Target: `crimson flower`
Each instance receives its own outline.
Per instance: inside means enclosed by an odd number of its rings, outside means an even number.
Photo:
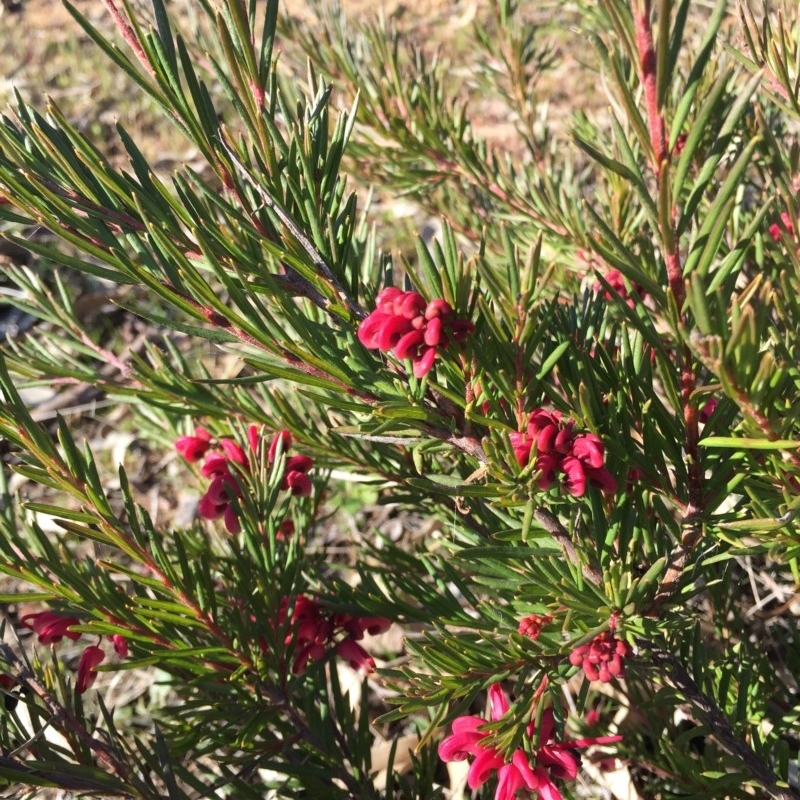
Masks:
[[[97,672],[96,667],[105,659],[105,652],[97,645],[93,645],[88,647],[83,651],[79,663],[76,685],[76,690],[79,694],[83,694],[93,683],[97,676]]]
[[[773,223],[769,228],[769,232],[774,241],[779,242],[781,241],[784,229],[790,236],[794,236],[794,225],[790,216],[787,212],[782,212],[780,216],[781,223]]]
[[[376,634],[388,629],[392,622],[383,618],[371,617],[360,618],[341,613],[326,614],[319,602],[304,595],[298,595],[295,599],[290,624],[290,629],[285,639],[285,645],[294,645],[293,673],[300,674],[304,672],[311,661],[319,661],[332,651],[349,662],[353,668],[365,672],[372,672],[375,668],[375,661],[357,641],[363,638],[365,633]],[[282,602],[278,622],[285,623],[290,602],[286,597]]]
[[[347,661],[352,669],[367,673],[375,671],[375,660],[368,654],[364,648],[353,639],[348,637],[338,642],[335,648],[336,654]]]
[[[545,626],[553,621],[553,616],[548,614],[546,615],[530,614],[519,621],[518,632],[521,635],[526,636],[535,641],[539,636]]]
[[[386,352],[393,351],[395,356],[402,360],[412,360],[414,377],[421,378],[431,370],[439,350],[445,350],[449,347],[451,339],[461,342],[474,330],[473,324],[467,320],[455,317],[453,309],[445,300],[438,298],[426,302],[420,294],[415,292],[405,292],[395,287],[388,287],[380,292],[376,298],[376,309],[361,322],[358,331],[358,339],[367,349],[376,349]]]
[[[174,444],[176,451],[188,461],[193,462],[199,461],[206,453],[210,449],[212,440],[211,434],[202,426],[196,426],[194,436],[181,436],[176,439]]]
[[[213,479],[206,492],[199,502],[198,511],[203,518],[211,520],[222,518],[229,533],[234,534],[239,532],[240,526],[235,509],[232,503],[234,497],[240,496],[241,490],[225,464],[225,471],[220,471]]]
[[[236,513],[234,499],[242,497],[242,489],[236,478],[237,473],[245,478],[251,471],[251,458],[243,447],[233,439],[223,438],[218,441],[216,449],[212,450],[212,436],[203,428],[197,425],[194,436],[179,437],[174,444],[176,448],[189,462],[204,459],[199,472],[211,481],[199,504],[198,510],[201,517],[210,520],[223,519],[226,528],[232,535],[240,531],[240,523]],[[311,493],[313,486],[308,473],[313,467],[313,461],[305,454],[286,457],[281,487],[297,496],[308,497]],[[270,443],[267,455],[268,464],[272,464],[277,457],[278,450],[286,454],[292,444],[292,437],[289,431],[284,430],[277,433]],[[262,443],[261,429],[256,425],[249,425],[247,432],[247,439],[250,449],[257,459]]]
[[[576,497],[582,497],[590,485],[605,494],[616,492],[617,483],[604,464],[604,444],[594,433],[577,434],[574,430],[574,420],[565,421],[561,412],[538,409],[530,414],[525,431],[510,434],[509,439],[516,458],[521,467],[525,467],[535,453],[536,458],[537,486],[545,492],[556,485],[560,478],[561,484],[568,493]]]
[[[613,631],[607,630],[600,634],[587,644],[575,648],[569,656],[570,664],[582,667],[587,678],[591,681],[610,682],[616,677],[621,678],[625,676],[624,660],[633,654],[632,649],[628,643],[616,637]]]
[[[115,651],[120,658],[126,658],[128,654],[128,646],[126,638],[120,634],[114,634],[109,637],[111,641]]]
[[[41,612],[24,615],[20,620],[21,624],[36,633],[40,642],[44,644],[58,643],[65,636],[74,641],[80,637],[80,633],[68,630],[73,625],[80,624],[80,620],[76,617],[63,615],[47,610]]]
[[[490,744],[490,736],[482,731],[486,721],[477,716],[462,716],[453,721],[451,734],[441,742],[438,752],[442,761],[459,761],[471,757],[475,758],[468,772],[468,785],[476,790],[496,772],[497,776],[496,800],[517,800],[519,790],[526,791],[531,798],[540,797],[544,800],[563,800],[555,780],[574,780],[578,773],[579,759],[575,749],[596,744],[606,744],[621,740],[622,736],[611,736],[554,742],[555,729],[553,709],[549,708],[542,712],[537,729],[533,721],[526,728],[524,746],[518,749],[508,758]],[[488,689],[492,721],[501,720],[508,710],[508,702],[498,684]]]

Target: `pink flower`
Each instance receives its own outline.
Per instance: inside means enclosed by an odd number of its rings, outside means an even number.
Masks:
[[[553,616],[548,614],[546,615],[530,614],[519,621],[518,632],[521,635],[526,636],[535,641],[539,636],[545,626],[552,622]]]
[[[773,223],[769,228],[769,232],[774,241],[780,242],[782,238],[784,229],[790,237],[794,237],[794,226],[790,215],[786,212],[782,212],[780,216],[781,224]]]
[[[93,645],[86,648],[83,652],[80,659],[76,684],[76,690],[79,694],[83,694],[93,683],[97,676],[96,667],[105,659],[105,653],[98,645]]]
[[[196,426],[194,436],[181,436],[176,439],[174,444],[176,451],[188,461],[193,462],[199,461],[206,453],[211,445],[212,438],[210,433],[202,426]]]
[[[80,624],[80,620],[76,617],[62,615],[52,611],[47,610],[41,612],[24,615],[20,621],[22,625],[28,628],[38,635],[39,641],[43,644],[49,644],[58,643],[65,636],[74,641],[80,637],[80,633],[69,630],[70,626]]]
[[[126,658],[128,654],[128,646],[126,638],[120,634],[114,634],[109,637],[111,641],[115,651],[120,658]]]
[[[590,642],[574,649],[569,657],[571,665],[582,667],[588,680],[592,681],[609,682],[616,678],[623,678],[625,673],[624,660],[632,655],[632,649],[628,643],[616,637],[613,631],[608,630],[601,633]]]
[[[376,349],[388,352],[392,351],[398,359],[411,361],[415,377],[422,378],[431,370],[439,350],[449,347],[451,338],[461,342],[475,329],[470,321],[456,318],[450,305],[440,297],[427,302],[418,292],[404,292],[394,287],[388,287],[380,292],[376,299],[376,308],[359,326],[357,334],[362,345],[368,349]]]
[[[227,460],[236,464],[245,469],[249,466],[247,457],[243,449],[237,443],[230,439],[222,438],[219,443],[222,448]]]
[[[351,638],[345,638],[336,645],[336,654],[346,660],[352,669],[365,673],[372,673],[375,669],[375,661],[364,649],[364,648]]]
[[[326,614],[318,602],[304,595],[298,595],[295,599],[288,632],[284,641],[285,645],[295,647],[291,671],[296,674],[304,673],[310,661],[318,661],[324,658],[328,652],[332,652],[348,661],[353,668],[365,672],[372,672],[375,668],[374,660],[356,640],[364,637],[364,632],[377,633],[387,629],[391,622],[382,618],[358,618],[345,614]],[[279,623],[285,625],[289,602],[288,598],[283,599],[278,617]]]
[[[284,455],[292,446],[293,442],[291,434],[289,431],[284,429],[277,433],[274,437],[270,445],[268,452],[268,461],[270,464],[274,462],[277,456],[279,446]]]
[[[714,397],[709,397],[699,411],[699,418],[702,423],[707,423],[710,418],[718,406],[718,400]]]
[[[313,485],[307,474],[313,467],[313,461],[309,456],[299,455],[287,456],[285,460],[281,488],[285,490],[290,490],[294,496],[307,497],[312,493]],[[286,456],[292,445],[292,436],[288,430],[283,430],[276,434],[270,445],[268,453],[268,461],[271,465],[276,459],[279,451]]]
[[[199,502],[198,509],[200,516],[209,520],[214,520],[222,518],[229,533],[234,534],[239,532],[240,526],[232,501],[234,497],[240,497],[240,488],[229,472],[225,474],[218,474],[213,479],[206,492]]]
[[[225,477],[231,477],[230,469],[228,465],[228,461],[224,454],[220,453],[211,453],[205,459],[200,471],[203,476],[211,478],[224,476]]]
[[[544,800],[563,800],[554,780],[573,780],[577,776],[579,764],[575,749],[595,744],[605,744],[619,741],[621,736],[609,736],[560,742],[554,742],[554,717],[552,707],[542,712],[537,733],[534,721],[527,725],[522,747],[514,751],[509,759],[490,744],[490,735],[482,732],[485,722],[481,717],[469,716],[459,717],[453,722],[451,735],[445,738],[439,746],[439,757],[445,761],[458,761],[471,757],[475,758],[468,772],[468,785],[476,790],[496,772],[498,780],[494,800],[516,800],[517,792],[523,788]],[[494,684],[489,691],[491,720],[495,722],[503,718],[508,710],[508,703],[499,686]],[[538,749],[533,748],[538,738]]]
[[[593,433],[575,434],[573,420],[565,421],[559,412],[537,409],[530,414],[525,431],[509,434],[509,439],[516,458],[521,467],[526,467],[535,453],[536,485],[545,492],[556,484],[560,474],[562,487],[570,494],[577,497],[584,496],[588,485],[598,489],[605,494],[613,494],[617,488],[616,481],[604,465],[605,452],[603,442]]]
[[[251,450],[254,454],[258,454],[259,447],[261,442],[261,431],[258,425],[252,424],[248,427],[247,434],[248,442]]]

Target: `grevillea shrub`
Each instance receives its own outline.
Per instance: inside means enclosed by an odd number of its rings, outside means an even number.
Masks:
[[[0,565],[4,621],[0,774],[31,797],[48,787],[76,796],[228,798],[798,798],[800,510],[800,243],[797,232],[800,31],[795,7],[780,15],[674,0],[601,0],[564,6],[496,0],[474,4],[473,42],[463,14],[451,63],[379,22],[348,23],[332,4],[299,22],[269,0],[197,0],[190,35],[171,19],[172,5],[103,1],[117,34],[110,40],[76,7],[66,5],[79,28],[186,139],[187,162],[166,175],[149,163],[121,111],[112,152],[56,105],[19,95],[0,121],[0,233],[32,254],[31,266],[8,265],[4,297],[39,322],[0,350],[2,459]],[[32,405],[44,386],[58,399],[85,390],[102,399],[97,423]],[[434,234],[408,247],[391,202],[401,194]],[[607,94],[569,97],[574,114],[548,119],[547,104],[583,87]],[[488,142],[480,112],[510,121],[514,136]],[[128,434],[110,464],[101,433],[116,426]],[[85,313],[98,296],[114,302],[108,316]]]

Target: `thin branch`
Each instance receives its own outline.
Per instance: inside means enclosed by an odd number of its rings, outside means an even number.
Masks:
[[[540,506],[534,511],[533,516],[561,547],[566,557],[572,564],[581,566],[585,578],[598,587],[602,582],[602,574],[597,567],[582,562],[567,530],[555,515]]]
[[[38,682],[35,676],[7,644],[0,642],[0,656],[4,662],[8,664],[15,679],[26,686],[42,700],[52,715],[52,720],[57,729],[66,735],[72,734],[96,755],[101,763],[127,783],[130,779],[128,767],[118,760],[113,750],[100,740],[92,737],[74,715],[54,698],[47,689]]]
[[[731,755],[739,758],[749,774],[773,800],[800,800],[800,794],[790,788],[779,785],[781,780],[753,749],[743,740],[736,735],[727,719],[715,703],[703,693],[679,660],[667,652],[645,640],[638,640],[637,645],[640,650],[646,651],[652,665],[658,668],[668,683],[681,692],[686,700],[691,704],[701,723],[709,729],[722,748]]]

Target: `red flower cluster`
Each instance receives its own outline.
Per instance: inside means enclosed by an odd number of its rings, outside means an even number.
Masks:
[[[21,624],[36,633],[40,642],[44,644],[56,644],[65,636],[74,641],[78,640],[82,634],[70,630],[71,626],[80,624],[79,618],[60,614],[52,611],[43,611],[25,615],[20,619]],[[101,636],[97,644],[88,646],[84,649],[79,662],[76,683],[76,691],[81,695],[92,685],[97,676],[97,668],[105,658],[105,653],[99,645],[102,640]],[[109,637],[116,652],[120,658],[125,658],[128,653],[127,639],[119,633]]]
[[[619,270],[611,269],[603,275],[604,280],[613,290],[618,295],[625,300],[626,304],[631,308],[635,307],[638,298],[643,301],[647,296],[647,291],[635,282],[630,280],[630,292],[622,274]],[[615,296],[606,289],[598,279],[593,286],[594,291],[597,292],[603,291],[603,295],[606,300],[612,300]]]
[[[532,614],[520,620],[518,631],[521,636],[526,636],[535,641],[539,636],[545,626],[552,622],[553,616],[548,614],[544,615]]]
[[[426,303],[423,297],[415,292],[405,292],[395,287],[388,287],[377,294],[375,311],[362,321],[358,330],[358,339],[367,349],[378,349],[385,352],[392,351],[401,360],[410,359],[413,364],[413,374],[420,379],[431,370],[439,348],[447,349],[451,337],[457,341],[463,341],[474,329],[473,324],[467,320],[456,318],[451,307],[444,299],[434,299]]]
[[[574,649],[569,658],[571,665],[582,667],[587,678],[591,681],[611,682],[614,677],[623,678],[625,673],[624,668],[624,660],[632,655],[632,649],[628,643],[616,637],[613,631],[607,630],[597,636],[589,643]]]
[[[210,520],[223,519],[227,530],[234,535],[241,529],[232,500],[241,496],[241,489],[231,469],[244,473],[250,472],[250,461],[243,448],[231,439],[223,438],[218,441],[218,449],[213,449],[214,441],[210,433],[201,426],[196,426],[194,436],[182,436],[175,440],[175,448],[187,461],[194,462],[206,457],[200,469],[202,475],[212,480],[199,505],[199,512],[202,517]],[[312,458],[302,455],[286,457],[281,488],[289,490],[295,495],[305,497],[310,495],[312,488],[311,478],[307,474],[313,466]],[[292,438],[289,431],[284,430],[275,435],[268,450],[268,463],[272,464],[278,456],[279,450],[284,453],[292,446]],[[261,442],[261,434],[257,425],[251,425],[248,430],[248,442],[253,453],[257,455]]]
[[[358,642],[367,632],[373,635],[387,630],[392,625],[388,619],[376,617],[358,618],[345,614],[326,614],[318,602],[304,595],[298,595],[294,601],[289,632],[285,640],[286,646],[294,644],[295,654],[292,669],[293,674],[302,674],[310,661],[320,661],[332,647],[337,655],[347,660],[352,668],[365,672],[372,672],[375,668],[375,662]],[[290,601],[284,598],[279,615],[279,623],[285,623]]]
[[[604,465],[604,445],[598,437],[591,433],[575,434],[573,420],[565,422],[560,412],[538,409],[531,413],[525,432],[514,433],[509,436],[517,461],[523,467],[529,463],[532,453],[536,456],[535,468],[539,476],[536,484],[543,490],[548,490],[556,483],[559,474],[563,475],[561,483],[568,493],[577,497],[583,496],[588,484],[607,494],[615,492],[617,488],[616,481]]]
[[[541,715],[538,732],[533,722],[527,726],[524,746],[516,750],[509,759],[489,744],[489,735],[481,732],[486,720],[475,716],[462,716],[453,721],[452,734],[441,742],[438,753],[442,761],[460,761],[472,756],[474,760],[468,774],[468,785],[476,790],[496,772],[498,778],[495,800],[516,800],[518,791],[524,790],[544,800],[563,800],[553,780],[573,780],[577,777],[579,761],[574,749],[596,744],[618,742],[622,736],[609,736],[560,742],[554,741],[554,711],[549,707]],[[500,720],[508,711],[508,702],[499,686],[494,684],[489,690],[492,722]],[[538,747],[534,751],[533,747],[538,738]]]

